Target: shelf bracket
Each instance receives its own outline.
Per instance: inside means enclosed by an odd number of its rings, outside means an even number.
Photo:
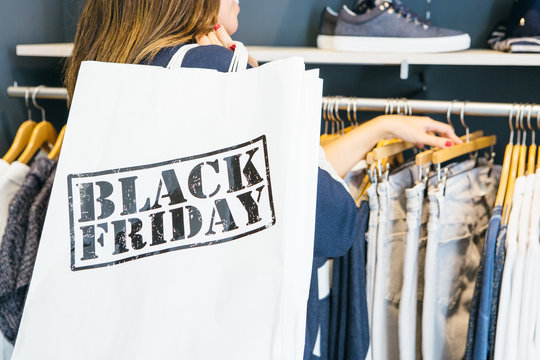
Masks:
[[[409,64],[407,59],[403,59],[401,62],[400,69],[400,78],[403,80],[407,80],[409,77]]]

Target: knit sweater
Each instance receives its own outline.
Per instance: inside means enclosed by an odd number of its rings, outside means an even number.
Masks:
[[[16,284],[16,299],[19,310],[20,308],[19,319],[19,325],[23,309],[34,266],[45,218],[55,176],[56,169],[53,169],[45,184],[33,202],[29,214],[28,221],[29,219],[28,228],[26,234],[26,241],[21,261],[17,275]]]
[[[23,256],[26,240],[26,236],[29,220],[29,212],[33,201],[43,187],[55,165],[55,161],[50,160],[46,158],[37,158],[32,164],[30,170],[18,192],[10,203],[8,220],[0,249],[0,329],[8,341],[14,344],[16,337],[20,318],[20,314],[22,310],[19,306],[16,294],[16,287],[17,277]]]

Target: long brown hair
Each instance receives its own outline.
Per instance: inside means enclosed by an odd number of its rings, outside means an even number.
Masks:
[[[217,22],[220,0],[87,0],[80,18],[74,42],[73,54],[66,64],[64,82],[71,100],[73,93],[78,73],[81,62],[87,60],[122,63],[139,63],[153,59],[161,49],[192,41],[196,36],[210,32],[213,27]]]

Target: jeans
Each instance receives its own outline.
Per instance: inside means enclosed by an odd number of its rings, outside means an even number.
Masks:
[[[471,345],[468,340],[467,349],[469,352],[469,343],[474,350],[474,359],[486,359],[489,347],[488,341],[490,320],[491,305],[493,294],[493,287],[496,243],[500,227],[502,212],[502,207],[496,207],[490,220],[486,236],[486,240],[483,253],[483,260],[482,277],[478,276],[477,285],[480,284],[479,289],[479,294],[475,291],[475,298],[477,297],[479,306],[477,316],[471,312],[471,318],[469,325],[474,324],[468,328],[473,339]],[[473,298],[473,307],[475,302]],[[476,319],[476,327],[474,325],[475,321]]]
[[[373,311],[373,300],[375,281],[375,272],[377,256],[377,237],[378,223],[379,205],[376,186],[372,185],[367,189],[369,200],[370,213],[369,217],[367,237],[367,250],[366,273],[366,291],[368,310],[368,314],[370,334],[370,347],[366,359],[370,360],[373,359],[371,343],[372,345]]]
[[[399,306],[403,277],[404,242],[407,235],[407,226],[406,219],[407,215],[405,190],[413,186],[417,179],[417,170],[415,166],[403,167],[399,172],[390,175],[388,181],[384,181],[378,185],[379,211],[379,219],[377,239],[377,255],[372,324],[372,344],[373,358],[377,360],[394,359],[399,359],[399,348],[398,325]]]
[[[424,268],[427,237],[427,227],[429,211],[428,204],[425,200],[425,193],[426,185],[422,182],[406,190],[407,204],[407,235],[406,239],[403,272],[403,282],[399,312],[399,340],[400,356],[402,360],[413,360],[421,357],[421,335],[422,307],[424,284]]]
[[[488,360],[494,360],[495,343],[497,324],[497,319],[500,295],[502,282],[502,278],[506,256],[506,248],[505,246],[507,229],[507,225],[502,225],[498,235],[495,254],[495,261],[493,277],[493,295],[491,303],[491,308],[489,328],[489,345]]]
[[[465,354],[467,331],[470,307],[485,234],[491,214],[491,205],[495,200],[500,174],[499,168],[490,170],[489,166],[483,166],[448,177],[445,187],[444,181],[429,187],[429,200],[430,216],[428,226],[428,240],[426,252],[424,296],[422,326],[422,351],[424,359],[462,359]]]

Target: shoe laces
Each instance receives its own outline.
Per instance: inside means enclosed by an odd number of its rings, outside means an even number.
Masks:
[[[392,2],[387,2],[388,8],[392,8],[396,13],[410,21],[412,21],[421,25],[431,25],[429,22],[417,14],[400,1],[399,0],[395,0]]]

